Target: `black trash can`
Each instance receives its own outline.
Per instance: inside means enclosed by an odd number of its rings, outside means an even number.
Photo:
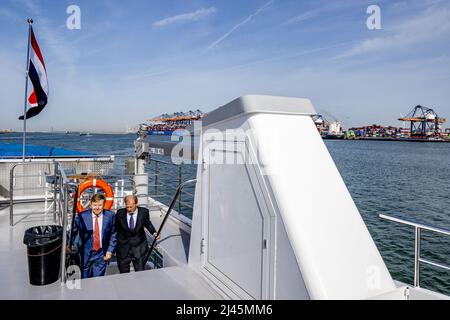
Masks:
[[[63,228],[57,225],[46,225],[42,226],[36,226],[26,230],[24,236],[24,242],[27,246],[29,276],[30,284],[35,285],[46,285],[54,282],[58,280],[60,276],[61,252]]]

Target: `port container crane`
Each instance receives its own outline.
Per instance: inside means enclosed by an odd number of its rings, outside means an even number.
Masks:
[[[418,105],[414,109],[404,117],[398,119],[401,121],[406,121],[410,122],[410,128],[411,136],[422,138],[429,136],[436,135],[440,134],[441,125],[446,122],[446,119],[438,116],[432,109]]]

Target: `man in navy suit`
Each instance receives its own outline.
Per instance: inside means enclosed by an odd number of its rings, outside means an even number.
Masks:
[[[94,194],[91,199],[91,209],[82,212],[75,217],[72,237],[78,237],[78,249],[82,278],[90,278],[104,275],[108,264],[115,250],[116,242],[115,215],[110,211],[104,210],[105,196],[101,194]]]

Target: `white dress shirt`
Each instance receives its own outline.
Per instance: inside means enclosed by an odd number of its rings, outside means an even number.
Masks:
[[[127,214],[127,223],[129,228],[130,226],[130,217],[133,216],[134,222],[134,227],[136,227],[137,219],[138,213],[137,215],[138,209],[136,208],[134,212],[131,215],[128,211]]]
[[[102,234],[103,216],[103,212],[98,215],[99,232],[100,238],[100,249],[102,246]],[[95,230],[95,226],[96,216],[92,211],[92,219],[93,233]]]

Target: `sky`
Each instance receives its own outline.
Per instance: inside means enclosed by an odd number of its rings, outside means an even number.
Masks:
[[[345,127],[375,124],[403,126],[397,119],[419,104],[434,109],[438,115],[449,119],[445,126],[450,128],[450,0],[373,1],[355,0],[131,0],[70,0],[0,0],[0,88],[1,106],[0,129],[22,130],[23,122],[17,118],[23,113],[28,25],[25,20],[30,17],[34,20],[33,28],[45,61],[50,89],[48,104],[42,113],[26,122],[29,131],[72,130],[99,132],[111,131],[120,132],[161,114],[199,109],[208,112],[244,94],[264,94],[307,98],[311,100],[317,111],[327,119],[341,121]],[[366,24],[372,13],[366,13],[370,4],[380,7],[381,29],[369,29]],[[80,29],[68,29],[67,21],[72,15],[66,10],[72,4],[80,8]]]

